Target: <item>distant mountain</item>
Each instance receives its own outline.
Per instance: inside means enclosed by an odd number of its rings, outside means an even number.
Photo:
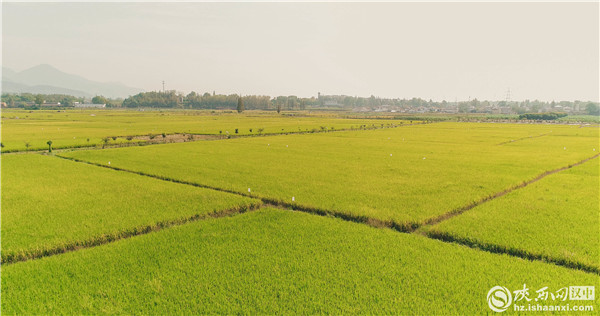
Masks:
[[[4,79],[5,75],[7,77],[11,77],[15,75],[17,73],[13,70],[5,67],[2,67],[2,75]]]
[[[2,68],[2,92],[9,92],[18,93],[25,92],[50,94],[54,93],[59,94],[69,94],[84,97],[89,97],[97,95],[114,98],[120,97],[124,98],[144,91],[142,89],[129,87],[119,83],[107,82],[107,83],[92,81],[77,75],[68,74],[46,64],[42,64],[20,72],[16,72],[5,67]]]
[[[30,86],[17,83],[10,81],[2,81],[2,92],[11,93],[21,93],[44,94],[58,94],[73,95],[71,96],[90,98],[95,96],[81,91],[63,88],[51,86],[42,85]]]

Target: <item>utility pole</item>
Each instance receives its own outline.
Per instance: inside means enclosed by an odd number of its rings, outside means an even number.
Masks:
[[[164,80],[162,81],[163,93],[165,92],[165,81]]]
[[[511,95],[510,88],[508,88],[506,94],[506,98],[505,100],[508,105],[511,101]]]

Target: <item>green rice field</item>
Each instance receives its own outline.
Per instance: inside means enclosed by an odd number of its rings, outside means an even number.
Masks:
[[[467,242],[518,250],[522,249],[533,255],[544,256],[551,259],[567,261],[575,265],[580,264],[600,269],[600,254],[598,201],[599,183],[599,159],[595,159],[587,163],[552,175],[523,189],[511,193],[432,227],[429,233],[441,237],[463,239]]]
[[[54,148],[89,147],[103,145],[103,139],[108,137],[109,144],[125,144],[137,141],[130,136],[173,134],[194,134],[231,136],[242,135],[257,135],[308,132],[327,130],[359,128],[361,126],[378,127],[408,123],[396,120],[343,119],[325,116],[321,117],[273,114],[268,112],[259,112],[242,115],[220,111],[152,111],[87,109],[83,110],[57,111],[28,111],[11,109],[2,111],[2,150],[6,152],[47,149],[46,141],[51,140]]]
[[[252,196],[264,198],[361,217],[393,222],[402,226],[413,226],[531,179],[546,171],[569,165],[594,155],[598,142],[596,129],[565,126],[491,125],[487,124],[436,123],[428,125],[408,126],[390,129],[264,138],[247,138],[218,142],[200,142],[95,151],[75,151],[59,155],[104,165],[110,161],[113,167],[244,193],[250,188]],[[525,139],[500,145],[500,143],[525,137]],[[529,137],[547,133],[552,135],[533,138]]]
[[[168,314],[172,313],[225,314],[274,314],[285,313],[308,314],[466,314],[487,310],[485,292],[500,282],[509,288],[520,289],[524,283],[536,289],[546,286],[554,290],[566,284],[597,284],[598,276],[546,264],[483,252],[414,235],[403,234],[339,220],[284,210],[266,209],[229,218],[211,219],[68,254],[12,265],[3,269],[3,312],[10,314],[50,314],[57,313],[80,314]]]
[[[566,315],[560,308],[588,308],[583,314],[596,314],[600,308],[598,295],[583,301],[557,295],[573,286],[600,286],[600,181],[600,139],[598,125],[441,122],[429,123],[384,119],[348,119],[349,113],[295,113],[200,111],[140,111],[102,110],[30,111],[2,111],[1,200],[1,307],[4,314],[262,314],[343,314],[475,315],[494,313],[492,306],[504,305],[507,314],[519,313],[518,306],[532,306]],[[102,148],[102,138],[117,136],[111,143],[127,143],[126,135],[162,134],[234,135],[239,136],[129,147]],[[496,285],[507,288],[510,302],[492,290]],[[60,150],[50,153],[43,150],[49,137]],[[525,286],[527,299],[517,295]]]
[[[37,155],[9,155],[2,157],[2,261],[11,261],[58,251],[71,247],[82,246],[116,238],[156,226],[164,225],[194,217],[229,210],[237,211],[250,209],[260,205],[260,201],[221,192],[188,186],[82,164],[76,164],[56,157]]]

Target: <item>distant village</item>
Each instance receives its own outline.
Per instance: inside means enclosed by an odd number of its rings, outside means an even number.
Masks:
[[[464,113],[510,114],[560,112],[570,114],[587,114],[587,106],[589,102],[569,102],[565,101],[561,102],[542,103],[520,102],[490,101],[483,101],[476,105],[466,102],[446,102],[441,104],[429,105],[408,106],[388,105],[371,106],[353,107],[352,112],[380,112],[403,113],[415,114],[416,113],[445,113],[449,114]],[[337,104],[328,102],[327,106],[334,106]]]
[[[357,113],[388,113],[411,114],[436,113],[444,114],[473,113],[512,115],[530,113],[546,113],[551,112],[572,115],[583,114],[600,115],[600,108],[597,102],[583,101],[572,101],[546,102],[537,100],[513,101],[509,100],[497,101],[481,101],[476,99],[452,102],[427,100],[419,98],[403,99],[398,98],[394,99],[375,97],[362,97],[339,95],[326,95],[318,93],[317,97],[303,98],[295,96],[281,96],[273,97],[258,95],[242,95],[246,110],[307,110],[311,109],[351,111]],[[199,94],[193,91],[186,95],[180,92],[171,90],[165,91],[143,92],[124,99],[113,99],[97,96],[90,99],[65,95],[36,95],[27,93],[17,94],[2,94],[1,107],[34,108],[63,108],[68,107],[79,108],[163,108],[200,109],[235,109],[238,101],[238,94],[227,95],[212,93]]]
[[[596,114],[598,107],[598,103],[586,101],[575,101],[545,102],[537,100],[513,101],[508,100],[498,101],[480,101],[476,99],[465,101],[461,101],[449,102],[444,100],[440,102],[429,100],[424,100],[419,98],[405,99],[385,99],[372,96],[369,98],[363,98],[340,96],[324,96],[319,94],[318,100],[320,105],[327,108],[350,108],[354,112],[382,112],[415,114],[428,113],[445,113],[449,114],[466,113],[509,114],[540,113],[552,112],[572,114]]]

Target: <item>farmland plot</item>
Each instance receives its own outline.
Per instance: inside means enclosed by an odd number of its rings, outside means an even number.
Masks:
[[[404,227],[410,227],[478,201],[498,192],[509,189],[546,171],[563,167],[593,156],[598,150],[598,129],[563,126],[492,124],[439,123],[380,130],[227,140],[227,141],[163,145],[143,148],[128,148],[62,153],[63,156],[102,165],[112,162],[112,166],[156,176],[215,187],[310,208],[314,208],[355,217],[391,221]]]
[[[89,110],[51,111],[38,111],[4,110],[2,116],[3,151],[47,149],[46,141],[52,140],[54,148],[83,147],[103,144],[103,138],[109,137],[109,144],[133,142],[127,136],[136,135],[186,133],[218,135],[250,135],[287,133],[311,131],[321,131],[322,127],[328,130],[357,128],[362,125],[375,126],[406,123],[398,120],[379,120],[345,119],[326,117],[298,117],[277,115],[272,113],[251,111],[241,114],[231,114],[219,112],[213,113],[209,111],[153,111],[147,112],[88,109]]]
[[[535,290],[546,287],[552,292],[569,285],[598,285],[597,275],[502,255],[492,254],[411,234],[400,234],[391,230],[376,229],[335,219],[281,210],[267,209],[231,217],[195,222],[93,248],[37,260],[22,262],[3,267],[2,292],[2,309],[5,314],[33,314],[63,313],[72,314],[112,313],[125,314],[319,314],[482,314],[489,310],[485,296],[493,286],[501,285],[513,290],[522,289],[524,284],[530,289],[531,300],[536,296]],[[549,299],[538,304],[557,304]]]
[[[519,252],[531,256],[539,256],[560,262],[566,262],[575,267],[579,265],[600,268],[599,215],[598,201],[600,192],[599,183],[599,167],[598,158],[581,165],[549,176],[524,188],[474,208],[465,213],[438,224],[428,229],[430,235],[452,240],[459,240],[465,243],[480,245],[486,248],[501,248],[507,251]]]
[[[122,172],[76,163],[55,157],[36,155],[3,155],[2,160],[2,262],[11,261],[59,252],[79,246],[93,245],[169,224],[224,211],[243,211],[259,205],[260,201],[220,192],[167,182]]]

